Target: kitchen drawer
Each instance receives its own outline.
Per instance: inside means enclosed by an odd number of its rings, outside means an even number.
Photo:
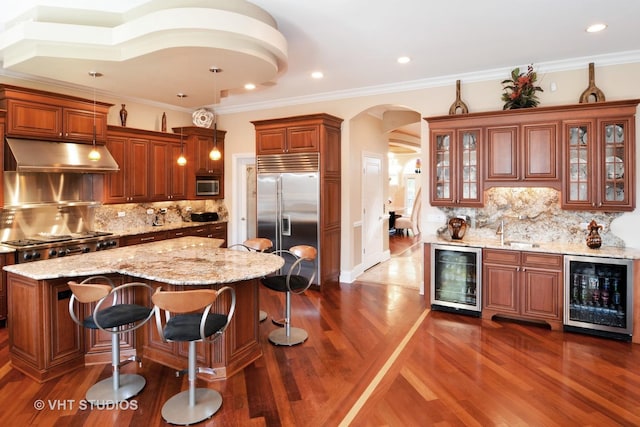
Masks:
[[[522,252],[522,267],[534,267],[547,269],[554,270],[562,270],[563,264],[563,255],[558,255],[535,252]]]
[[[168,238],[170,239],[189,236],[194,236],[207,237],[209,233],[209,227],[203,224],[202,226],[182,228],[177,230],[172,230],[168,232]]]
[[[167,231],[161,232],[147,233],[135,235],[122,237],[120,240],[120,246],[127,246],[158,241],[167,239]]]
[[[520,263],[520,252],[513,250],[489,249],[483,249],[483,263],[493,263],[519,265]]]

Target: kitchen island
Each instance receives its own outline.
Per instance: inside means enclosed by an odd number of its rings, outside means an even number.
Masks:
[[[199,237],[184,237],[175,239],[129,246],[105,251],[10,266],[6,266],[9,298],[8,321],[12,366],[39,382],[47,381],[88,364],[110,362],[110,337],[100,331],[86,330],[73,323],[68,312],[68,305],[71,294],[67,284],[69,280],[81,281],[90,276],[101,275],[109,277],[116,285],[133,281],[141,281],[168,290],[182,290],[197,287],[210,287],[216,289],[226,285],[232,286],[236,291],[237,302],[235,315],[223,339],[211,345],[198,346],[198,363],[216,369],[216,374],[205,379],[226,378],[263,355],[258,340],[258,294],[259,278],[280,268],[284,261],[277,255],[220,249],[223,240]],[[135,333],[124,334],[122,346],[122,357],[138,355],[177,369],[183,369],[187,362],[187,346],[180,343],[164,343],[158,335],[154,324],[150,322]],[[149,294],[132,292],[122,295],[122,301],[149,304]],[[226,301],[217,301],[221,308]]]

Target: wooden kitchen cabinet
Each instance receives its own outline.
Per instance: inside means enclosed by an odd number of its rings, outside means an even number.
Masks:
[[[181,151],[179,135],[113,126],[109,126],[109,136],[106,146],[120,167],[118,172],[105,174],[104,187],[103,203],[120,203],[147,202],[186,199],[188,169],[184,166],[178,166],[177,161]]]
[[[180,145],[172,141],[153,139],[150,142],[150,162],[151,166],[149,184],[150,192],[149,196],[152,201],[181,200],[186,199],[186,166],[181,166],[177,164],[177,159],[180,155],[181,151]]]
[[[150,166],[149,143],[148,139],[131,138],[127,136],[114,136],[109,137],[106,146],[120,167],[118,172],[107,174],[104,181],[105,185],[104,203],[124,203],[150,201],[149,188],[149,170]]]
[[[5,126],[6,112],[0,109],[0,140],[3,143],[0,143],[0,158],[3,159],[4,164],[4,159],[5,153],[4,148],[6,144],[4,143],[5,139]],[[0,172],[0,188],[4,188],[4,174]],[[0,206],[4,206],[4,190],[0,194]]]
[[[488,186],[499,184],[520,184],[525,182],[529,185],[536,183],[541,186],[550,184],[554,187],[559,187],[561,177],[560,144],[558,137],[558,123],[554,121],[545,123],[528,123],[505,126],[489,126],[485,129],[487,134],[486,173],[484,183]]]
[[[0,274],[0,327],[6,326],[6,322],[8,313],[7,303],[8,305],[7,292],[7,271],[2,270]],[[15,254],[13,252],[0,255],[1,262],[0,269],[7,265],[11,265],[15,264]]]
[[[15,137],[34,138],[56,141],[62,141],[86,143],[93,143],[95,123],[95,141],[104,144],[107,139],[107,119],[108,111],[112,104],[96,101],[94,118],[94,101],[90,100],[36,90],[4,85],[0,85],[0,108],[7,109],[7,136]]]
[[[433,206],[456,206],[481,207],[483,203],[483,197],[481,176],[482,170],[481,164],[482,154],[482,133],[480,128],[474,129],[460,129],[446,130],[434,129],[431,133],[431,157],[435,166],[431,168],[431,176],[430,201]]]
[[[590,115],[583,118],[563,121],[564,159],[564,181],[562,203],[563,209],[619,211],[632,211],[635,207],[635,112],[638,101],[607,103],[612,105],[603,108],[594,108]]]
[[[294,124],[287,120],[288,124],[284,126],[277,121],[271,121],[267,124],[263,123],[256,126],[256,155],[273,154],[280,154],[302,152],[318,152],[320,149],[320,136],[321,128],[319,123],[314,123],[312,118],[307,118],[309,122],[305,123],[305,119],[295,120],[298,123]]]
[[[483,149],[479,163],[483,167],[482,190],[495,186],[506,187],[551,187],[562,192],[562,209],[621,211],[632,211],[635,207],[635,112],[640,99],[629,100],[578,104],[431,117],[425,118],[431,130],[432,161],[431,168],[435,171],[444,159],[435,155],[438,135],[448,135],[453,141],[460,129],[480,129]],[[438,195],[437,172],[432,172],[431,203],[437,206],[456,206],[455,190],[454,186],[446,198]],[[457,158],[452,157],[449,174],[451,181],[459,179],[460,173],[455,171]]]
[[[482,317],[488,319],[499,316],[537,322],[544,322],[550,325],[552,329],[562,329],[563,255],[499,249],[483,249],[483,306]]]

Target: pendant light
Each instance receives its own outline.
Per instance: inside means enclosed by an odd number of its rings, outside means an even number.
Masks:
[[[180,131],[180,155],[177,160],[177,164],[181,166],[182,166],[186,165],[187,161],[184,155],[183,134],[183,126],[181,126]],[[178,93],[177,95],[182,101],[187,95],[183,93]]]
[[[217,120],[215,110],[213,112],[213,122],[214,126],[213,143],[213,148],[209,154],[210,159],[214,161],[220,160],[221,156],[221,153],[218,148],[217,143]],[[216,74],[222,72],[222,69],[215,67],[211,67],[210,72],[214,73],[214,106],[218,96],[216,92],[215,77]]]
[[[102,74],[98,72],[94,71],[90,71],[88,74],[94,78],[93,91],[93,147],[88,156],[90,161],[96,161],[100,160],[101,156],[96,146],[96,90],[95,79],[102,76]]]

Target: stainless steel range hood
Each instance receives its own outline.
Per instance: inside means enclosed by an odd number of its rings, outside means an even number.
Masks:
[[[7,148],[5,152],[5,171],[28,172],[84,173],[100,173],[117,172],[120,168],[105,146],[100,145],[96,146],[100,154],[100,160],[96,161],[89,160],[89,153],[92,149],[93,145],[64,142],[54,142],[38,140],[11,138],[6,138]]]

